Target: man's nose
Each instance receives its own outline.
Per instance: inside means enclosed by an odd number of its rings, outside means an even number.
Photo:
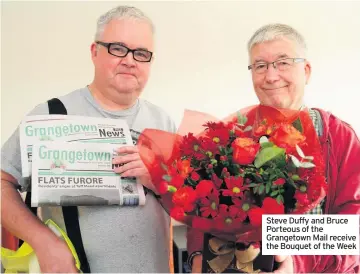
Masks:
[[[279,71],[274,66],[274,64],[268,64],[268,68],[266,72],[265,73],[265,80],[270,83],[274,82],[280,79],[279,75]]]
[[[128,52],[128,54],[124,57],[122,57],[121,61],[121,65],[122,64],[126,66],[132,67],[135,66],[136,62],[133,57],[133,52]]]

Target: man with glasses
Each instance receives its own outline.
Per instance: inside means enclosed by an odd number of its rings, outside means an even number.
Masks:
[[[311,64],[306,58],[307,48],[303,37],[296,30],[289,26],[281,24],[271,24],[258,29],[248,43],[249,60],[251,64],[247,67],[251,72],[254,89],[260,104],[281,108],[286,108],[298,110],[304,106],[304,96],[305,86],[308,82],[311,74]],[[360,214],[360,154],[360,142],[354,131],[350,126],[333,115],[320,109],[308,109],[321,143],[327,168],[326,174],[328,187],[327,197],[315,208],[307,214]],[[274,258],[280,264],[275,273],[318,273],[322,272],[333,273],[359,273],[359,256],[291,256],[279,255]],[[188,229],[188,245],[189,259],[193,272],[201,272],[202,261],[207,259],[202,257],[203,235],[200,231],[192,229]]]
[[[59,98],[66,108],[68,114],[95,117],[104,117],[126,120],[131,130],[134,143],[144,128],[154,128],[172,132],[176,131],[174,123],[163,110],[147,101],[138,99],[148,80],[154,48],[153,34],[154,30],[152,22],[137,8],[121,6],[109,11],[99,18],[94,42],[91,46],[91,55],[95,70],[94,79],[91,84]],[[153,189],[148,172],[140,158],[136,147],[122,147],[119,152],[127,155],[116,158],[114,163],[125,164],[114,170],[126,177],[138,177],[147,190],[147,200],[145,206],[138,207],[94,206],[78,206],[78,216],[82,243],[89,268],[84,271],[101,272],[125,272],[138,273],[143,272],[160,273],[169,272],[169,235],[170,219],[149,189]],[[29,186],[21,177],[21,167],[18,129],[2,147],[2,225],[15,235],[29,243],[35,251],[43,273],[61,272],[65,273],[77,271],[71,253],[66,244],[62,241],[36,218],[25,205],[17,191],[17,187],[27,192]],[[44,220],[50,218],[65,229],[61,207],[43,207],[42,212]],[[29,115],[49,114],[48,104],[44,103],[37,106]]]

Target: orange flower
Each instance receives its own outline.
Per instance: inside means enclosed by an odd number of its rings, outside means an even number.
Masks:
[[[186,178],[193,170],[193,169],[190,165],[190,160],[182,160],[177,162],[177,167],[181,176],[184,178]]]
[[[288,153],[292,151],[295,147],[297,145],[305,141],[305,136],[300,133],[296,128],[289,124],[282,124],[280,127],[275,130],[269,140],[271,142],[280,147],[285,148]]]
[[[272,128],[266,125],[262,124],[261,125],[257,127],[254,131],[254,135],[260,137],[264,135],[268,135],[271,134],[272,130]]]
[[[260,148],[260,144],[257,143],[252,140],[254,139],[248,138],[236,138],[232,144],[233,152],[233,161],[238,164],[242,165],[246,165],[251,164],[254,160]]]

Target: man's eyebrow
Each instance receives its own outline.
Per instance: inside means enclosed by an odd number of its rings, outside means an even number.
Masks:
[[[123,46],[127,46],[125,43],[121,42],[114,41],[110,43]]]
[[[287,58],[290,57],[286,54],[279,54],[277,57],[277,59]]]
[[[128,47],[125,43],[121,42],[113,42],[111,43],[123,46]],[[135,50],[141,50],[150,51],[146,48],[143,48],[141,47],[139,48],[135,48]]]
[[[147,48],[135,48],[138,50],[142,50],[149,51]]]
[[[260,63],[265,63],[267,62],[262,59],[255,59],[254,62],[255,63],[262,62]]]
[[[276,60],[285,58],[289,58],[289,56],[287,54],[283,53],[278,53],[280,54],[276,55]],[[260,58],[259,59],[255,59],[254,63],[259,63],[257,62],[263,63],[267,63],[267,62]]]

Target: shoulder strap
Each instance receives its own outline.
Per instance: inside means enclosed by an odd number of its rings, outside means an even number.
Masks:
[[[58,114],[63,115],[67,115],[67,111],[63,103],[57,98],[53,98],[48,101],[49,114],[51,115]]]
[[[63,216],[67,234],[69,238],[73,244],[79,258],[81,266],[81,271],[84,273],[90,273],[90,267],[87,259],[82,240],[79,222],[78,213],[78,208],[75,206],[67,206],[62,208]],[[67,115],[67,111],[63,103],[57,98],[54,98],[48,101],[49,115],[58,114]],[[32,211],[36,216],[36,208],[31,208],[31,193],[28,191],[25,201],[27,205]]]

